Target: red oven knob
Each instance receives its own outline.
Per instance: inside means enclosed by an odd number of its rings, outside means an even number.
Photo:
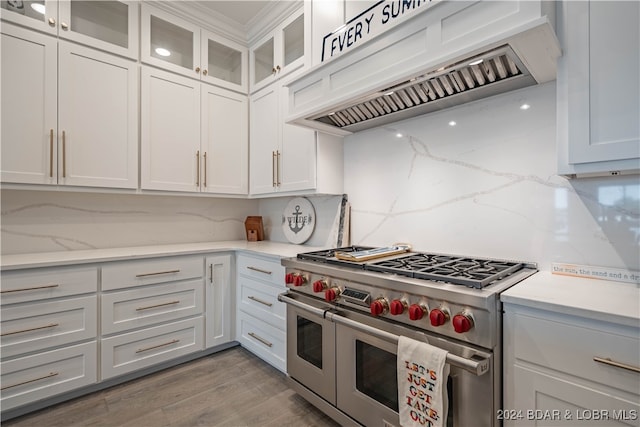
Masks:
[[[383,298],[373,301],[370,305],[370,311],[373,316],[378,316],[384,314],[388,311],[388,305],[387,301]]]
[[[429,315],[431,325],[435,327],[441,326],[445,324],[448,320],[448,316],[447,312],[441,309],[432,309]]]
[[[454,316],[452,321],[455,332],[460,333],[464,333],[468,331],[473,328],[474,324],[473,320],[471,316],[463,313],[459,313]]]
[[[294,286],[301,286],[306,282],[306,278],[303,275],[299,274],[295,274],[293,280],[293,281]]]
[[[294,280],[294,274],[292,273],[287,273],[285,276],[285,283],[288,284],[292,284]]]
[[[426,309],[426,308],[421,305],[417,304],[412,304],[409,308],[409,318],[412,320],[418,320],[422,319],[427,310]]]
[[[399,300],[396,299],[391,302],[390,307],[390,313],[393,315],[399,315],[403,313],[406,306],[406,305],[403,301]]]
[[[328,287],[327,281],[325,280],[318,280],[314,282],[313,283],[313,291],[316,293],[322,292],[324,290]]]
[[[327,302],[331,302],[335,300],[339,294],[339,290],[340,289],[336,288],[325,289],[325,299]]]

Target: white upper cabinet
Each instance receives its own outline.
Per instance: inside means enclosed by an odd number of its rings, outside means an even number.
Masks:
[[[559,170],[560,174],[581,176],[598,175],[612,175],[640,172],[640,3],[624,1],[566,1],[559,5],[560,16],[558,34],[564,52],[558,63],[557,95]]]
[[[138,25],[139,7],[137,1],[97,1],[63,0],[57,1],[42,0],[38,1],[1,1],[2,19],[11,22],[103,50],[134,59],[138,58]]]
[[[248,50],[241,45],[201,29],[196,25],[143,3],[141,14],[141,61],[145,63],[193,78],[198,79],[230,89],[247,93],[247,78],[246,73]]]
[[[67,185],[118,188],[137,188],[138,86],[137,66],[134,62],[98,51],[63,41],[58,43],[55,38],[4,23],[2,32],[2,182],[11,183]]]
[[[290,72],[308,64],[311,50],[309,32],[305,29],[310,27],[310,18],[302,8],[289,17],[272,32],[255,43],[250,50],[250,64],[251,92],[255,91],[271,83]]]

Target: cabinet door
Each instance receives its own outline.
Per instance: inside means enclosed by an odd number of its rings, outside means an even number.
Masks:
[[[232,309],[235,305],[232,300],[231,267],[231,255],[219,255],[207,257],[205,261],[206,265],[205,297],[206,301],[205,307],[206,315],[205,334],[206,338],[205,342],[206,348],[232,341],[231,333],[232,329]]]
[[[239,44],[202,30],[201,46],[202,74],[202,80],[226,88],[239,91],[246,93],[248,88],[247,67],[248,52],[247,48]]]
[[[57,184],[57,106],[57,41],[52,37],[3,23],[1,39],[1,94],[1,182],[37,184]]]
[[[134,62],[67,42],[61,41],[59,47],[59,129],[60,133],[59,158],[60,184],[69,185],[121,188],[137,188],[137,182],[138,86],[137,66]]]
[[[200,138],[200,82],[148,67],[143,67],[141,83],[141,189],[199,192]]]
[[[569,163],[574,164],[640,158],[640,70],[640,3],[623,1],[568,2],[565,6],[568,13],[565,19],[566,42],[564,47],[567,57],[568,77]]]
[[[276,42],[273,34],[270,34],[258,42],[255,47],[250,50],[250,64],[251,90],[255,91],[275,81],[277,73],[276,67],[275,50]]]
[[[64,38],[105,50],[134,59],[138,58],[138,2],[130,1],[88,1],[64,0],[59,4],[60,27],[59,36]]]
[[[8,21],[40,31],[55,35],[57,34],[58,30],[57,20],[58,16],[58,2],[55,0],[46,0],[32,1],[30,0],[9,2],[4,0],[0,2],[0,18],[4,21]]]
[[[250,194],[257,194],[271,193],[276,191],[277,182],[277,161],[279,130],[281,126],[278,100],[278,88],[274,84],[251,96],[250,147]]]
[[[276,68],[279,78],[305,65],[306,59],[310,51],[310,40],[305,31],[305,27],[310,24],[304,20],[308,18],[302,9],[284,21],[277,34],[279,42],[276,47],[276,58],[279,58],[276,64]]]
[[[287,87],[282,86],[280,89],[281,109],[281,119],[282,124],[281,139],[281,156],[279,160],[278,170],[279,178],[279,191],[292,191],[312,189],[316,188],[316,133],[314,130],[284,123],[284,119],[286,111],[286,103],[288,91]]]
[[[146,4],[141,5],[141,62],[159,67],[194,78],[200,78],[201,67],[200,60],[200,29],[194,24],[171,15]]]
[[[201,175],[202,191],[214,193],[235,194],[247,195],[248,191],[248,101],[247,96],[202,83],[201,95],[202,129],[201,149],[203,153],[203,170]]]

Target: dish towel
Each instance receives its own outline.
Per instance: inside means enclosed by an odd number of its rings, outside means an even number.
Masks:
[[[401,426],[406,427],[418,426],[425,427],[440,427],[446,425],[448,404],[447,387],[447,381],[449,374],[449,365],[445,363],[448,352],[437,347],[402,336],[398,340],[397,363],[399,416]]]

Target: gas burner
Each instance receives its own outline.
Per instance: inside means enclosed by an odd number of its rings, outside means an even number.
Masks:
[[[409,255],[389,260],[374,262],[365,266],[365,270],[397,274],[409,277],[413,277],[415,271],[420,271],[424,269],[449,262],[457,258],[448,256],[420,253],[413,253]]]
[[[422,279],[439,280],[448,281],[452,283],[478,288],[482,288],[519,270],[524,266],[520,263],[478,259],[457,259],[439,266],[427,269],[414,273],[413,277]]]
[[[358,246],[348,246],[350,247],[345,247],[302,253],[297,254],[297,259],[309,260],[321,262],[330,262],[331,259],[336,260],[335,255],[336,252],[343,252],[347,253],[360,251],[365,250],[373,249],[372,247]]]

